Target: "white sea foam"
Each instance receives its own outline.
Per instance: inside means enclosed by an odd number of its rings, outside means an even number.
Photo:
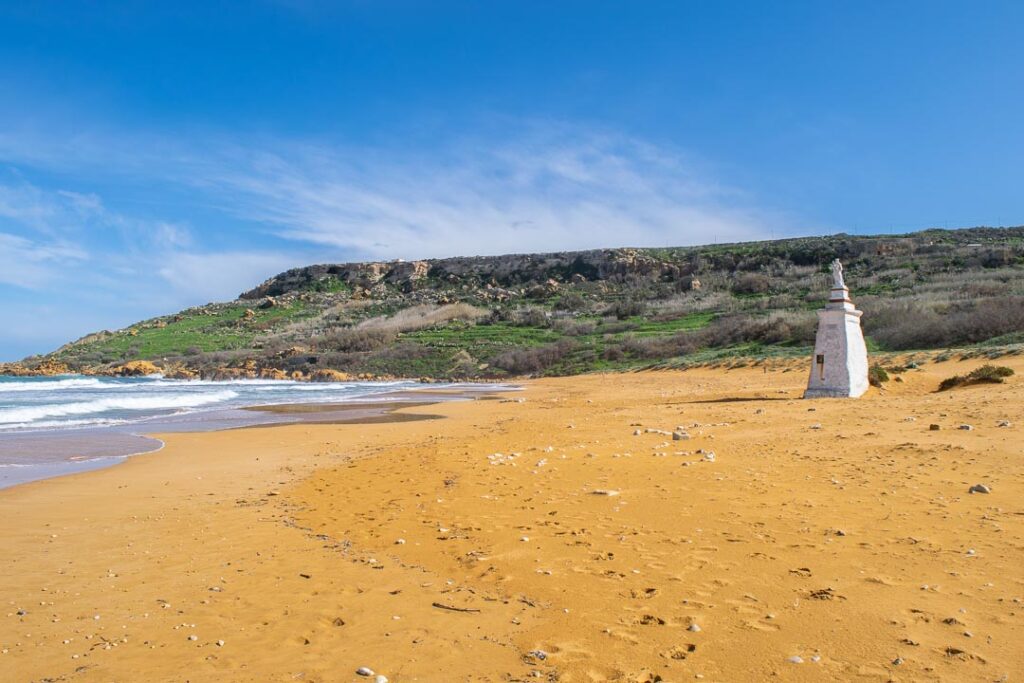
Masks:
[[[33,422],[13,423],[0,425],[0,430],[29,428],[38,429],[54,429],[58,428],[62,429],[80,427],[106,427],[115,426],[128,423],[128,419],[118,419],[98,417],[93,418],[54,420],[46,420]]]
[[[0,383],[0,393],[15,392],[58,391],[72,389],[117,389],[119,385],[103,382],[96,378],[70,378],[50,381],[20,381]]]
[[[205,393],[153,395],[145,396],[121,396],[69,403],[39,405],[0,409],[0,425],[31,424],[48,418],[85,415],[115,411],[137,411],[193,408],[227,401],[238,396],[234,390],[222,390]]]

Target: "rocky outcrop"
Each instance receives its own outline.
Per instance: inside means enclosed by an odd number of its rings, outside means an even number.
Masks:
[[[15,376],[53,376],[66,374],[70,374],[72,371],[65,363],[48,358],[46,358],[35,364],[25,362],[0,364],[0,375]]]
[[[687,265],[637,249],[609,249],[545,254],[519,254],[489,257],[463,257],[433,260],[316,265],[287,271],[240,295],[243,300],[257,300],[280,296],[286,293],[328,287],[331,283],[350,288],[358,295],[379,297],[387,293],[387,285],[405,292],[424,287],[436,289],[464,286],[475,288],[489,286],[501,289],[543,287],[550,289],[566,282],[579,283],[595,280],[623,279],[631,276],[664,280],[674,280],[691,273]]]
[[[183,365],[176,365],[164,368],[163,373],[165,378],[169,379],[184,380],[194,380],[200,378],[200,374],[197,372]]]
[[[142,360],[135,360],[122,364],[111,369],[109,374],[124,377],[135,377],[162,374],[162,369],[150,361]]]
[[[350,381],[354,378],[347,374],[333,369],[320,369],[313,372],[309,377],[309,381],[316,382],[341,382]]]

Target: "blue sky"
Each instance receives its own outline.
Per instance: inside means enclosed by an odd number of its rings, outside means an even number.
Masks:
[[[0,360],[49,350],[79,335],[213,300],[228,299],[284,268],[313,262],[427,257],[634,245],[677,245],[810,234],[1024,223],[1020,162],[1024,155],[1024,2],[333,2],[24,3],[0,1],[0,297],[5,323],[0,330]]]

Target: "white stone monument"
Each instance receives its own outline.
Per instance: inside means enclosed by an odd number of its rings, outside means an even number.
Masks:
[[[856,398],[865,393],[869,387],[867,351],[860,323],[862,312],[856,309],[849,297],[849,291],[844,282],[842,265],[837,259],[831,263],[833,281],[829,301],[825,308],[818,311],[818,326],[810,376],[804,398]]]

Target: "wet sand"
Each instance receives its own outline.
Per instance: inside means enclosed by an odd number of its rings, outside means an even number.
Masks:
[[[683,681],[832,680],[1013,681],[1024,675],[1024,407],[1024,360],[1008,359],[1019,375],[1005,384],[934,393],[940,379],[968,371],[980,362],[927,364],[857,401],[798,401],[806,377],[802,365],[595,376],[527,382],[525,391],[495,400],[401,406],[395,414],[438,415],[446,419],[382,424],[301,424],[197,434],[158,435],[167,447],[119,466],[0,491],[0,519],[9,520],[0,539],[0,680],[356,681],[363,665],[395,681]],[[978,482],[992,487],[989,494],[967,493]],[[678,426],[691,438],[672,440]]]
[[[437,415],[402,413],[393,412],[399,407],[423,406],[446,401],[485,399],[515,390],[511,385],[463,385],[456,388],[394,391],[378,395],[373,399],[328,403],[274,404],[200,411],[162,417],[125,425],[18,432],[0,432],[0,489],[29,482],[109,467],[123,462],[126,457],[151,453],[163,447],[163,442],[146,435],[151,433],[198,432],[279,425],[288,423],[365,424],[437,419]]]

